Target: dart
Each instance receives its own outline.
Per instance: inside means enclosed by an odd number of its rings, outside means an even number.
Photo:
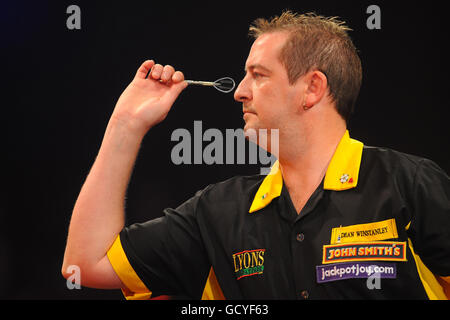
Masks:
[[[229,77],[226,77],[218,79],[215,82],[205,81],[185,80],[188,84],[193,85],[207,86],[216,88],[217,90],[222,92],[227,93],[231,92],[235,87],[235,83],[233,79]]]

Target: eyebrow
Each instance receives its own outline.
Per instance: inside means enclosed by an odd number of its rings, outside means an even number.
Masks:
[[[253,70],[257,68],[257,69],[261,69],[269,73],[271,73],[271,70],[270,70],[262,65],[257,63],[258,64],[253,64],[249,66],[244,68],[244,71],[247,71],[247,69],[252,70]]]

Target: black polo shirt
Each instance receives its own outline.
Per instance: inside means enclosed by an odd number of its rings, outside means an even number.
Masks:
[[[123,292],[128,299],[141,299],[161,295],[200,299],[446,299],[445,288],[450,279],[450,178],[432,161],[387,149],[366,147],[360,142],[350,138],[347,131],[339,143],[322,182],[312,195],[300,213],[296,212],[282,178],[278,163],[273,166],[270,175],[237,177],[209,186],[175,209],[165,209],[163,217],[124,228],[108,252],[109,259],[115,271],[127,287]]]

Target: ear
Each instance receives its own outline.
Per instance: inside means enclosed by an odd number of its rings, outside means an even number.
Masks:
[[[324,96],[326,95],[328,86],[327,79],[326,75],[322,72],[318,70],[314,70],[307,73],[304,77],[304,82],[306,85],[303,106],[305,109],[309,109],[321,101]]]

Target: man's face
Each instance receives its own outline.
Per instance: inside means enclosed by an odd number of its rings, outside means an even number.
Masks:
[[[280,129],[280,134],[293,114],[298,112],[299,98],[299,89],[297,84],[290,85],[285,67],[281,63],[279,59],[280,52],[288,36],[287,32],[275,32],[261,35],[254,41],[245,65],[246,74],[236,90],[234,96],[235,100],[243,103],[243,116],[245,123],[244,131],[251,129],[258,131],[258,129]]]

